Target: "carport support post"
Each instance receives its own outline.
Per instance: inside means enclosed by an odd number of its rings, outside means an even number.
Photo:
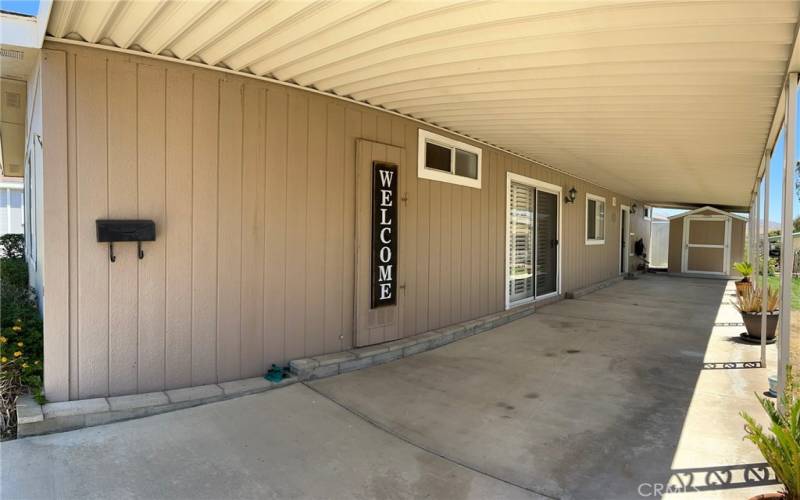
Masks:
[[[755,220],[753,231],[753,252],[754,257],[750,258],[755,270],[758,264],[758,258],[760,254],[759,249],[759,240],[760,218],[760,195],[761,197],[760,189],[757,189],[754,201],[754,222]]]
[[[757,216],[758,196],[757,191],[753,197],[748,216],[747,231],[747,246],[748,244],[746,260],[752,263],[756,262],[757,250],[756,245],[757,241],[758,221]]]
[[[762,304],[766,304],[768,299],[768,262],[770,258],[769,251],[769,193],[770,165],[771,153],[765,153],[764,158],[765,165],[763,177],[764,181],[763,210],[762,245]],[[766,369],[766,342],[767,314],[766,307],[762,307],[761,316],[761,367]]]
[[[797,121],[796,117],[798,73],[790,73],[788,79],[786,105],[787,105],[785,123],[786,127],[782,201],[783,211],[782,217],[781,276],[780,321],[778,359],[778,385],[777,390],[779,397],[783,394],[785,387],[786,366],[789,361],[789,345],[791,330],[791,313],[793,257],[793,225],[794,169],[796,153]]]

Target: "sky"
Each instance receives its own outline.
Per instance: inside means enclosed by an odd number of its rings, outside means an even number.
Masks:
[[[8,12],[35,16],[38,12],[39,4],[39,0],[0,0],[0,10]]]

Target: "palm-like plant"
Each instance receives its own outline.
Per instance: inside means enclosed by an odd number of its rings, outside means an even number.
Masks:
[[[753,274],[753,268],[751,263],[747,261],[738,262],[734,263],[734,267],[742,276],[742,282],[750,282],[749,276]]]
[[[734,306],[740,313],[758,313],[762,312],[762,289],[757,287],[751,287],[743,292],[742,294],[737,296],[737,300]],[[768,285],[767,302],[766,312],[772,312],[777,310],[779,299],[779,290]]]
[[[744,412],[739,413],[745,421],[746,438],[756,445],[775,474],[777,479],[782,483],[785,489],[784,495],[786,500],[800,500],[800,396],[800,383],[796,382],[792,374],[791,367],[787,367],[786,386],[784,393],[780,396],[782,409],[778,409],[773,401],[757,395],[756,396],[770,419],[769,434],[751,416]]]

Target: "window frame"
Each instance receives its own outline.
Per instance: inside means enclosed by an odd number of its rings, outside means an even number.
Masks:
[[[35,271],[38,266],[38,245],[36,231],[36,174],[35,170],[36,166],[36,141],[34,140],[28,156],[25,161],[24,171],[23,194],[23,221],[24,226],[23,231],[25,242],[25,251],[27,260]]]
[[[584,230],[585,242],[586,245],[604,245],[605,243],[607,212],[607,206],[606,198],[601,196],[592,194],[587,192],[585,196],[585,226]],[[602,238],[597,240],[597,229],[595,226],[595,238],[589,238],[588,232],[589,224],[589,213],[588,209],[590,200],[596,202],[603,202],[603,225]]]
[[[482,170],[482,149],[472,145],[442,136],[420,128],[418,131],[418,178],[449,183],[473,188],[477,189],[481,189]],[[426,166],[426,144],[429,142],[438,146],[450,149],[450,172],[428,168]],[[474,179],[469,177],[459,175],[455,173],[455,163],[456,149],[473,154],[477,155],[477,178]]]
[[[652,219],[652,213],[653,207],[648,205],[643,205],[643,220],[647,221],[651,221]]]

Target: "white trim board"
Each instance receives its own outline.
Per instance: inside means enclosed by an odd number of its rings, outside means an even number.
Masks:
[[[630,220],[630,207],[626,205],[621,204],[619,208],[620,224],[620,233],[619,231],[620,245],[623,235],[626,239],[626,243],[624,253],[621,244],[619,251],[620,262],[618,262],[620,269],[619,275],[626,274],[630,269]],[[625,224],[622,224],[623,213],[625,216]],[[624,260],[624,265],[622,261],[622,260]]]

